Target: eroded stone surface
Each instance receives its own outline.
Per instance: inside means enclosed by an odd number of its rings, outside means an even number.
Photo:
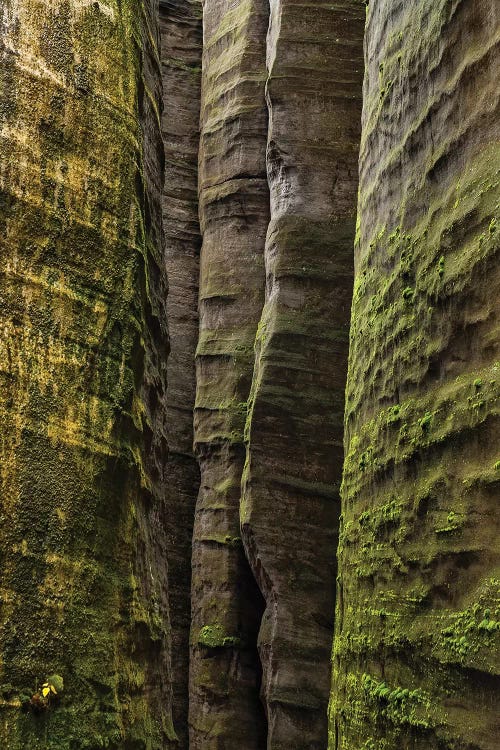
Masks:
[[[190,685],[190,747],[211,750],[225,747],[257,750],[265,745],[265,720],[259,699],[260,667],[256,647],[256,635],[262,612],[261,598],[243,553],[239,525],[240,480],[245,458],[243,435],[252,372],[254,339],[263,301],[264,279],[264,245],[269,213],[265,160],[267,117],[264,97],[267,0],[206,0],[204,7],[204,31],[200,155],[200,214],[203,237],[200,274],[200,333],[196,357],[197,385],[195,416],[195,446],[201,469],[201,484],[196,513],[193,546],[193,568]]]
[[[340,545],[340,579],[332,693],[330,747],[345,750],[364,748],[432,750],[439,748],[494,750],[498,744],[499,636],[500,624],[498,499],[500,482],[499,443],[499,329],[500,274],[498,260],[499,6],[491,0],[399,2],[390,0],[369,5],[366,41],[363,129],[360,157],[359,225],[346,414],[346,459],[343,484],[343,521]]]
[[[1,224],[0,386],[1,566],[0,662],[1,704],[0,745],[10,750],[148,746],[157,750],[172,746],[165,524],[165,390],[167,345],[160,200],[162,187],[158,37],[154,2],[9,0],[1,6],[0,180]],[[54,672],[65,680],[59,704],[37,714],[21,707]]]
[[[170,349],[168,361],[167,420],[169,451],[167,470],[169,481],[166,494],[170,616],[172,649],[173,719],[180,750],[188,747],[188,693],[191,566],[191,547],[195,504],[199,488],[199,469],[193,450],[193,413],[195,398],[195,353],[198,337],[198,296],[200,236],[197,191],[202,38],[202,8],[200,0],[160,2],[161,53],[163,88],[163,104],[162,127],[165,152],[165,185],[163,195],[163,220],[165,232],[165,260],[169,284],[167,303]]]
[[[253,571],[266,598],[266,609],[259,635],[259,649],[264,671],[262,693],[268,717],[268,748],[325,748],[327,732],[326,713],[330,680],[329,657],[333,632],[335,564],[342,458],[343,402],[347,363],[348,335],[353,272],[352,249],[354,236],[357,184],[357,158],[360,129],[364,8],[356,2],[298,4],[284,0],[272,3],[267,52],[269,122],[267,164],[271,201],[271,217],[266,240],[266,299],[256,341],[256,359],[246,431],[247,455],[241,511],[243,536]]]

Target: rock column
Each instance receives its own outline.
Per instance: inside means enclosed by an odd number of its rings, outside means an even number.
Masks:
[[[457,749],[494,750],[498,744],[498,715],[500,614],[498,501],[500,484],[499,357],[500,286],[498,193],[499,185],[499,5],[493,0],[424,0],[415,4],[388,0],[369,4],[366,39],[363,127],[360,156],[359,225],[346,412],[346,457],[343,485],[343,519],[340,546],[340,579],[332,693],[330,747],[339,750]]]

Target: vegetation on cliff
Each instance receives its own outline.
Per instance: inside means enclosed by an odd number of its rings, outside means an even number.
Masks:
[[[310,0],[3,0],[0,10],[0,556],[0,748],[20,750],[497,750],[500,687],[499,448],[499,62],[500,18],[496,0]]]

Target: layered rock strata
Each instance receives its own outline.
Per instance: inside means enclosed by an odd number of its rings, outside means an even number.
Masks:
[[[267,46],[268,81],[266,90],[269,113],[267,164],[271,211],[265,250],[266,274],[265,302],[256,339],[256,359],[246,427],[246,457],[241,510],[242,531],[249,562],[267,603],[259,635],[259,651],[263,666],[262,696],[268,719],[268,749],[325,748],[327,731],[326,714],[330,680],[329,657],[332,642],[335,575],[335,553],[340,509],[339,491],[343,453],[343,410],[348,348],[348,332],[353,276],[352,244],[354,239],[357,186],[357,160],[360,132],[364,7],[355,2],[298,4],[284,0],[272,3]]]
[[[188,748],[188,696],[191,565],[191,547],[195,504],[199,488],[199,469],[193,450],[193,413],[195,398],[195,354],[198,337],[198,294],[200,237],[197,190],[202,38],[202,8],[199,0],[160,2],[161,53],[163,85],[163,106],[162,127],[165,152],[165,185],[163,195],[163,219],[165,234],[165,261],[169,282],[167,305],[170,345],[167,374],[168,378],[166,413],[169,456],[167,468],[169,483],[166,491],[170,621],[171,625],[174,728],[179,739],[179,748]]]
[[[412,748],[416,749],[493,750],[498,746],[498,715],[500,614],[498,501],[500,488],[499,355],[500,286],[498,193],[499,185],[499,6],[492,0],[430,1],[406,3],[390,0],[369,4],[366,39],[363,127],[360,157],[359,225],[346,412],[346,457],[343,485],[343,517],[340,547],[340,576],[332,694],[330,747],[340,750]]]
[[[190,680],[190,748],[208,750],[225,747],[257,750],[265,745],[265,718],[259,698],[260,668],[255,642],[262,612],[261,598],[242,549],[239,522],[240,481],[245,458],[244,427],[253,366],[253,344],[263,302],[264,278],[264,245],[269,213],[269,201],[265,163],[267,112],[264,99],[265,65],[265,42],[268,19],[267,0],[206,0],[204,7],[204,38],[200,149],[200,214],[203,242],[201,257],[199,302],[200,332],[196,356],[197,388],[195,412],[195,446],[201,472],[201,483],[196,512],[193,545],[192,613]]]
[[[0,186],[2,251],[1,259],[0,418],[1,531],[0,622],[0,745],[11,750],[97,747],[165,749],[172,740],[165,526],[165,390],[167,345],[160,198],[162,188],[158,41],[155,2],[9,0],[1,8]],[[59,694],[45,699],[39,688],[48,678]]]

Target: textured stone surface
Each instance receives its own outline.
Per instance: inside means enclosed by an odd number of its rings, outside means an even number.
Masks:
[[[259,650],[264,669],[262,692],[269,723],[267,748],[325,749],[327,732],[326,712],[330,680],[329,658],[333,631],[335,564],[342,457],[343,400],[347,365],[348,332],[353,272],[352,249],[354,236],[357,186],[357,158],[360,130],[364,7],[353,2],[299,4],[285,0],[272,3],[267,49],[269,121],[267,167],[271,201],[271,217],[266,240],[266,299],[256,341],[256,359],[246,431],[247,454],[241,512],[243,536],[251,564],[267,604],[259,636]]]
[[[0,445],[1,504],[0,508],[1,594],[0,631],[0,746],[9,750],[64,750],[103,747],[119,749],[170,747],[171,727],[164,498],[166,338],[160,200],[162,182],[159,108],[159,69],[155,3],[130,0],[99,2],[52,0],[7,0],[1,6],[0,188],[1,230]],[[52,672],[61,675],[65,686],[60,698],[38,714],[23,706]]]
[[[193,413],[195,397],[195,353],[198,336],[198,293],[200,237],[197,192],[202,36],[201,1],[177,0],[160,4],[160,24],[162,43],[163,110],[162,125],[165,153],[165,186],[163,196],[163,219],[165,231],[165,260],[169,283],[167,309],[170,343],[167,376],[167,433],[169,448],[167,471],[169,479],[166,495],[169,586],[169,601],[172,649],[173,719],[180,748],[188,748],[188,691],[191,569],[191,546],[195,505],[199,487],[199,468],[193,452]]]
[[[500,494],[499,419],[499,71],[500,10],[494,0],[372,0],[367,11],[363,118],[360,122],[364,4],[356,0],[162,0],[158,34],[158,0],[2,0],[0,11],[0,483],[0,746],[9,750],[264,750],[496,750],[498,743],[500,600],[498,501]],[[33,698],[51,674],[60,687],[58,698]],[[335,610],[336,625],[328,727],[329,659]],[[350,339],[348,333],[355,234],[355,276]],[[354,219],[359,162],[358,227]]]
[[[240,482],[245,456],[243,433],[253,365],[253,344],[263,302],[264,280],[264,248],[269,202],[265,165],[267,118],[264,97],[267,0],[206,0],[204,7],[204,29],[200,153],[200,214],[203,237],[200,276],[200,333],[197,351],[197,389],[195,415],[195,446],[201,469],[201,484],[196,513],[193,549],[193,570],[190,685],[190,747],[211,750],[226,748],[257,749],[265,744],[265,721],[259,698],[260,668],[256,647],[256,635],[262,611],[261,598],[242,549],[239,525]]]
[[[498,716],[500,612],[498,503],[500,486],[499,425],[499,316],[500,292],[498,192],[499,4],[491,0],[397,2],[370,3],[366,37],[366,69],[360,167],[359,223],[346,416],[346,460],[343,484],[343,520],[340,547],[340,577],[331,712],[330,747],[339,749],[492,750],[498,746]]]

